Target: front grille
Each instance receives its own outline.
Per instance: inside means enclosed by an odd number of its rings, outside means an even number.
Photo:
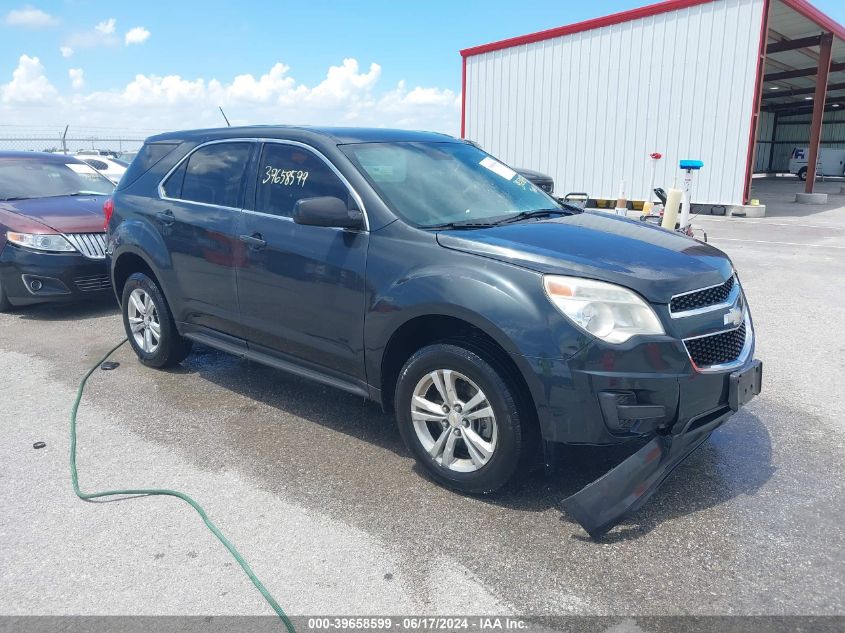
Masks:
[[[735,284],[735,275],[733,275],[726,281],[720,285],[707,288],[675,296],[671,299],[670,306],[670,312],[675,313],[684,312],[697,309],[720,304],[725,302],[730,294]]]
[[[80,253],[87,258],[92,259],[104,259],[106,250],[106,238],[105,233],[72,233],[64,235]]]
[[[108,274],[100,275],[85,277],[78,277],[73,280],[78,289],[83,292],[93,292],[111,289],[111,282]]]
[[[703,368],[732,362],[738,359],[743,349],[746,339],[746,325],[744,323],[735,329],[708,336],[685,340],[684,342],[691,359],[698,368]]]

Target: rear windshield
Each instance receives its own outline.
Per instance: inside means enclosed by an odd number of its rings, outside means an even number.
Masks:
[[[132,160],[121,179],[119,187],[121,190],[136,180],[176,148],[181,143],[167,142],[158,142],[156,143],[146,143]]]
[[[0,158],[0,201],[73,195],[110,194],[114,189],[114,184],[87,164],[71,159],[66,162],[42,161],[31,158]]]

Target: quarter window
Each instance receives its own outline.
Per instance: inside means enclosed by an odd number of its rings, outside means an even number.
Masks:
[[[249,156],[251,143],[217,143],[200,148],[189,157],[182,177],[182,169],[177,169],[165,184],[165,191],[168,196],[178,197],[184,200],[229,207],[239,207],[242,182]],[[181,187],[177,184],[181,176]]]
[[[324,161],[311,151],[292,145],[273,143],[266,143],[262,152],[258,173],[255,210],[260,212],[287,217],[292,217],[294,205],[301,199],[322,196],[335,196],[347,202],[349,193],[345,185],[327,165]]]

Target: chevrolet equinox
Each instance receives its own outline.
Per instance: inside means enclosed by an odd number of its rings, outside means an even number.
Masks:
[[[629,509],[643,502],[669,471],[760,390],[761,366],[754,358],[754,329],[741,284],[729,258],[716,248],[660,227],[566,205],[471,143],[440,134],[394,130],[262,126],[167,133],[148,139],[105,206],[112,280],[129,340],[142,364],[162,368],[182,361],[194,341],[370,398],[393,412],[408,449],[437,482],[466,493],[491,493],[513,479],[556,443],[602,445],[637,440],[654,443],[650,453],[638,453],[599,481],[570,509],[591,533],[599,533]]]

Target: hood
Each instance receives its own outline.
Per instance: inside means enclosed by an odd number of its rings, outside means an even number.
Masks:
[[[103,204],[107,195],[87,195],[85,196],[60,196],[4,202],[0,202],[0,211],[4,211],[21,216],[21,224],[26,224],[26,218],[62,233],[94,233],[103,232],[104,220]],[[17,230],[25,231],[23,226]]]
[[[437,238],[441,246],[514,264],[543,273],[568,275],[606,281],[628,287],[654,303],[668,303],[673,295],[721,283],[729,277],[733,269],[729,258],[718,249],[675,232],[641,222],[618,217],[599,212],[585,212],[575,215],[472,230],[450,230],[439,232]]]

